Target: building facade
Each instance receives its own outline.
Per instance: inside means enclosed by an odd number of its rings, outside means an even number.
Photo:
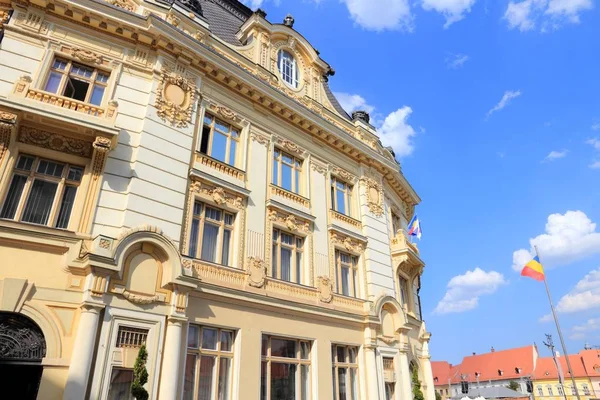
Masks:
[[[578,354],[570,355],[569,359],[575,382],[575,386],[573,385],[572,380],[568,372],[569,370],[564,356],[556,357],[559,363],[564,377],[564,382],[561,384],[555,361],[552,357],[548,357],[540,358],[536,367],[533,381],[534,385],[533,398],[541,400],[577,400],[578,398],[582,400],[589,400],[597,398],[590,375],[590,372],[586,370],[583,356],[584,350]]]
[[[417,248],[403,233],[420,199],[404,177],[392,151],[382,147],[366,112],[346,115],[327,85],[333,70],[303,36],[293,29],[293,17],[272,24],[261,10],[253,12],[235,0],[0,0],[0,371],[11,392],[24,399],[129,399],[135,359],[141,346],[146,345],[149,399],[411,399],[411,371],[417,370],[427,400],[435,399],[428,346],[430,336],[421,317],[419,290],[424,265]]]

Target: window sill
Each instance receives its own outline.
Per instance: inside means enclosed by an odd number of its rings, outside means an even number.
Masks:
[[[300,205],[303,207],[308,208],[310,207],[310,200],[302,196],[278,186],[271,183],[270,185],[271,189],[271,194],[288,200]]]
[[[45,238],[61,241],[64,246],[64,241],[72,242],[76,242],[80,240],[86,240],[91,239],[91,236],[59,228],[55,228],[43,225],[36,224],[5,219],[0,219],[0,232],[5,233],[0,235],[4,238],[13,237],[24,235],[31,239],[33,237],[47,237]]]
[[[195,162],[217,171],[226,175],[242,181],[245,179],[245,171],[242,170],[213,158],[203,153],[196,152],[195,157]]]

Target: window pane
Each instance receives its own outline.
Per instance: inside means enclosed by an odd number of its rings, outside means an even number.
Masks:
[[[233,214],[225,214],[225,216],[224,221],[226,225],[233,225],[234,218]]]
[[[83,172],[83,168],[71,166],[68,172],[67,179],[73,181],[77,181],[77,182],[81,181],[82,176]]]
[[[267,371],[268,365],[266,361],[261,362],[261,394],[260,399],[263,400],[267,400],[267,378],[268,380]]]
[[[74,203],[77,187],[73,186],[65,186],[62,198],[59,212],[56,224],[56,227],[59,228],[66,229],[68,226],[70,216]]]
[[[226,156],[227,137],[219,132],[215,131],[213,137],[212,149],[211,156],[219,161],[226,162],[225,156]]]
[[[213,225],[205,222],[204,227],[204,231],[202,241],[202,250],[201,259],[212,262],[216,262],[216,255],[218,235],[219,231],[219,227]]]
[[[202,134],[200,146],[200,152],[204,154],[208,154],[208,145],[211,133],[211,128],[208,126],[203,126],[202,130]]]
[[[345,363],[346,361],[346,357],[345,352],[346,348],[342,346],[337,346],[337,362],[340,363]]]
[[[284,400],[297,400],[296,391],[296,372],[297,366],[293,364],[271,363],[271,399]]]
[[[97,82],[106,83],[108,82],[109,76],[108,74],[100,73],[98,73],[96,79]]]
[[[205,114],[204,118],[204,122],[205,124],[210,125],[212,124],[213,118],[211,115],[207,114]]]
[[[353,348],[349,348],[349,362],[352,363],[356,363],[356,349]]]
[[[226,123],[217,119],[215,123],[215,127],[220,131],[225,133],[229,133],[230,129],[230,126]]]
[[[285,153],[282,153],[282,160],[284,163],[292,165],[294,160],[293,161],[293,157]]]
[[[65,165],[54,162],[45,160],[41,160],[38,165],[37,171],[38,173],[59,178],[62,176],[63,169]]]
[[[277,156],[276,154],[275,157],[273,161],[272,181],[273,184],[278,185],[279,185],[278,174],[278,162],[276,158]]]
[[[231,230],[225,229],[227,230],[224,230],[222,254],[222,259],[221,263],[228,266],[229,264],[230,243],[231,235]]]
[[[77,64],[73,64],[71,70],[72,74],[84,77],[89,78],[93,75],[93,70],[83,65]]]
[[[116,368],[113,368],[111,375],[110,382],[109,390],[107,398],[109,400],[133,400],[133,396],[131,395],[130,388],[133,381],[133,370]]]
[[[310,366],[306,365],[301,365],[301,378],[300,376],[301,382],[300,380],[301,388],[301,397],[300,395],[301,400],[308,400],[310,397]]]
[[[229,331],[221,331],[221,351],[231,351],[232,348],[233,332]]]
[[[276,338],[271,338],[271,356],[275,357],[296,358],[296,340],[288,340]]]
[[[55,59],[53,64],[53,68],[56,69],[63,70],[66,68],[67,64],[67,62],[63,60],[57,59]]]
[[[206,209],[206,218],[209,219],[210,219],[221,222],[222,214],[220,210],[208,207]]]
[[[302,253],[300,252],[296,252],[296,283],[301,284],[302,282]]]
[[[15,168],[20,170],[29,171],[31,170],[33,163],[35,160],[35,158],[29,156],[21,155],[18,160]]]
[[[349,268],[343,267],[342,266],[341,273],[342,295],[348,296],[350,295],[349,290]]]
[[[268,338],[266,335],[262,335],[261,344],[261,355],[263,356],[267,356],[268,344]]]
[[[229,157],[228,164],[233,165],[235,165],[236,156],[237,146],[237,142],[233,140],[231,140],[230,145],[230,152]]]
[[[220,358],[220,363],[218,383],[218,400],[228,400],[229,398],[230,379],[231,361],[233,361],[229,358],[224,357]]]
[[[85,101],[85,100],[89,86],[89,82],[71,77],[67,77],[67,83],[63,95],[74,99],[80,101]]]
[[[291,272],[292,252],[289,248],[281,248],[281,275],[280,279],[287,281],[291,281]]]
[[[0,214],[0,218],[14,219],[15,215],[25,184],[27,180],[27,177],[20,175],[15,174],[12,179],[2,210]]]
[[[194,258],[196,257],[197,249],[198,234],[199,230],[199,225],[200,221],[197,219],[193,219],[192,221],[190,237],[189,248],[189,256]]]
[[[286,164],[282,164],[281,167],[281,187],[289,191],[292,191],[292,168]]]
[[[104,86],[95,85],[93,89],[91,97],[89,102],[94,105],[98,105],[98,106],[102,103],[102,99],[104,94],[105,88]]]
[[[272,267],[271,276],[277,278],[277,272],[278,260],[277,256],[278,252],[277,250],[278,248],[277,244],[273,244],[272,249]]]
[[[295,170],[295,181],[294,190],[292,190],[296,193],[299,193],[300,189],[300,172],[299,170]]]
[[[196,367],[196,356],[192,354],[188,354],[186,358],[186,362],[185,366],[184,377],[183,400],[193,400],[194,398],[195,371]]]
[[[353,369],[350,369],[350,385],[352,393],[351,400],[358,400],[358,382],[357,371],[355,368],[351,368]]]
[[[308,359],[309,357],[309,344],[306,342],[300,342],[301,358],[302,359]]]
[[[347,400],[346,385],[346,368],[338,368],[339,393],[339,400]]]
[[[39,224],[47,224],[55,194],[57,189],[57,183],[35,179],[33,183],[25,208],[22,220],[28,222]]]
[[[215,350],[217,349],[217,342],[218,338],[217,333],[218,333],[217,329],[207,328],[203,328],[202,331],[202,348],[204,349]]]
[[[346,207],[345,197],[345,193],[337,188],[336,193],[337,196],[336,201],[336,211],[343,214],[347,214]]]
[[[209,356],[202,356],[200,363],[200,374],[198,392],[198,400],[213,400],[213,383],[215,363],[215,357]]]
[[[45,91],[56,94],[58,90],[62,76],[62,74],[53,71],[52,73],[51,71],[48,77],[48,80],[44,89]]]
[[[200,329],[198,326],[194,325],[189,325],[188,332],[188,347],[193,348],[198,348],[199,346],[199,334]]]

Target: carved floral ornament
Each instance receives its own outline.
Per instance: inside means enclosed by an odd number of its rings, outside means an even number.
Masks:
[[[196,86],[192,81],[163,67],[161,71],[160,82],[157,91],[157,95],[155,105],[159,117],[180,128],[186,127],[190,123],[196,94]]]
[[[350,183],[354,183],[357,181],[357,177],[354,175],[343,169],[338,167],[332,166],[331,169],[331,173],[336,176],[337,176],[346,181]]]
[[[270,140],[269,136],[256,132],[251,132],[250,136],[253,141],[255,141],[261,145],[266,146],[270,143]]]
[[[330,303],[333,299],[333,283],[330,277],[326,276],[320,276],[317,278],[318,280],[319,298],[321,302]]]
[[[363,253],[365,249],[365,244],[357,240],[345,235],[335,232],[331,232],[331,242],[335,245],[339,245],[345,248],[347,251],[355,253]]]
[[[268,219],[274,223],[281,225],[285,227],[290,231],[295,232],[301,232],[306,234],[310,233],[310,222],[306,220],[297,217],[291,214],[284,213],[270,207],[268,214]]]
[[[267,268],[265,264],[264,260],[257,258],[249,257],[247,261],[246,268],[248,276],[248,283],[250,286],[258,288],[263,287],[266,281],[267,273]]]
[[[210,186],[199,181],[193,181],[190,187],[190,192],[200,194],[211,199],[215,204],[220,205],[227,205],[234,208],[239,209],[243,209],[244,205],[243,198],[225,191],[225,189],[221,187]]]
[[[124,9],[130,12],[135,12],[137,8],[137,4],[130,0],[106,0],[106,2],[117,7],[123,8]]]
[[[71,52],[72,57],[76,58],[84,62],[88,63],[92,63],[101,64],[103,61],[102,56],[92,51],[84,49],[78,48],[73,48]]]
[[[92,152],[92,143],[88,141],[73,138],[61,135],[61,134],[44,131],[33,127],[23,126],[20,130],[19,141],[23,143],[30,144],[49,149],[85,157],[90,157]]]
[[[275,135],[275,140],[276,144],[288,152],[299,156],[305,156],[306,154],[306,150],[292,142],[286,139],[276,136]]]
[[[384,211],[383,204],[383,192],[382,185],[373,179],[368,177],[362,177],[361,181],[366,187],[367,205],[371,213],[378,217],[382,216]]]

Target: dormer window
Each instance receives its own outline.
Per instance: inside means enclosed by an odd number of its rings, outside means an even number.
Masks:
[[[278,67],[282,78],[287,84],[293,88],[297,88],[299,81],[299,73],[296,59],[292,55],[291,53],[285,50],[280,50],[278,56]]]
[[[520,374],[521,372],[521,368],[517,367],[515,367],[515,370],[516,374]]]
[[[503,375],[503,370],[499,369],[498,370],[498,375],[501,376]]]

